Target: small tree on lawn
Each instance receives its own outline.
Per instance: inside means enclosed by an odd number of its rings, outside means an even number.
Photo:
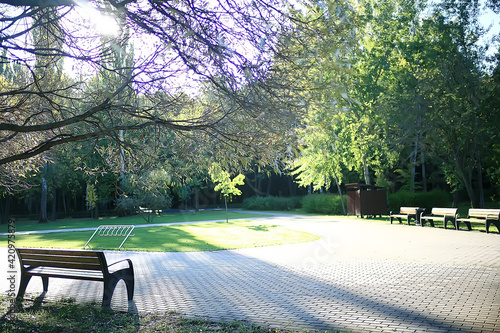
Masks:
[[[231,179],[229,172],[223,170],[221,166],[217,163],[213,163],[209,170],[209,173],[212,180],[216,185],[214,189],[215,191],[219,191],[223,194],[225,202],[226,216],[226,222],[228,222],[227,207],[227,197],[230,195],[241,195],[242,192],[235,186],[240,185],[244,185],[245,176],[239,173],[235,178]]]
[[[99,218],[98,217],[97,210],[96,208],[99,200],[96,190],[95,185],[93,184],[88,183],[87,185],[86,194],[86,201],[88,209],[91,213],[91,217],[95,219]]]

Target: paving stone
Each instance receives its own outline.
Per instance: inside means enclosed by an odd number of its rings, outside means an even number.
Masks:
[[[115,310],[145,313],[177,311],[187,316],[229,321],[241,320],[278,328],[317,330],[339,329],[356,332],[500,332],[500,235],[494,234],[393,225],[363,221],[305,217],[289,215],[269,218],[263,221],[317,234],[324,237],[316,242],[261,248],[197,253],[170,253],[106,252],[108,263],[127,257],[133,260],[135,272],[136,288],[133,302],[127,302],[124,283],[118,283],[111,305]],[[51,279],[46,299],[58,300],[64,297],[75,298],[77,302],[102,302],[102,283],[60,279]],[[41,279],[33,278],[26,291],[35,296],[42,292]],[[5,279],[0,274],[0,292],[8,289]],[[7,251],[2,247],[0,256],[7,258]]]

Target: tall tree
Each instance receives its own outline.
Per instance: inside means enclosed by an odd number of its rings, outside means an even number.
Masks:
[[[273,137],[296,125],[291,122],[282,120],[300,116],[301,106],[288,94],[296,86],[294,82],[285,80],[276,59],[282,62],[294,60],[284,52],[291,39],[299,38],[291,29],[306,23],[291,18],[285,5],[278,1],[183,1],[169,2],[153,0],[116,2],[112,1],[74,3],[66,0],[31,0],[7,1],[0,8],[3,57],[2,63],[19,63],[26,73],[33,72],[36,65],[32,58],[63,58],[66,66],[72,68],[71,81],[64,81],[56,88],[46,85],[36,75],[1,92],[0,96],[6,98],[23,97],[15,106],[2,103],[0,122],[0,139],[4,144],[0,149],[0,166],[12,166],[16,162],[34,158],[57,146],[81,140],[99,140],[104,137],[114,140],[119,147],[138,147],[138,143],[119,136],[120,131],[142,131],[147,127],[157,127],[163,131],[190,137],[202,134],[205,141],[214,140],[226,145],[239,145],[253,151],[252,147],[263,146]],[[132,65],[123,62],[120,68],[109,66],[108,57],[117,43],[111,39],[103,43],[98,33],[88,27],[84,14],[86,8],[94,9],[93,16],[104,14],[124,18],[136,50]],[[209,107],[190,118],[185,111],[190,105],[179,104],[179,96],[186,92],[197,99],[205,86],[216,92]],[[64,32],[64,38],[57,39],[63,43],[50,49],[37,45],[30,35],[31,30],[44,28],[52,37]],[[92,77],[104,72],[121,78],[120,84],[113,86],[92,85]],[[48,107],[33,112],[32,106],[36,98],[43,100]],[[46,10],[54,15],[47,21],[35,19]],[[132,88],[136,99],[128,100],[121,98]],[[26,146],[25,141],[34,136],[38,138]],[[140,96],[147,98],[149,103],[139,103]],[[245,119],[250,120],[255,126],[249,127]],[[22,163],[16,173],[22,173]]]

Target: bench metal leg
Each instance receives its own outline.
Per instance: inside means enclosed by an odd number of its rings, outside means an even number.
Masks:
[[[423,228],[424,227],[426,222],[425,223],[426,219],[432,227],[435,227],[434,222],[434,220],[429,218],[421,218],[420,220],[420,224]]]
[[[463,221],[466,225],[469,231],[471,231],[472,230],[471,223],[467,221]],[[456,230],[460,230],[460,221],[456,220],[455,224],[456,226]]]
[[[43,291],[46,292],[48,291],[48,282],[49,278],[47,277],[42,277]]]
[[[444,227],[445,230],[447,228],[447,224],[449,221],[453,225],[455,229],[457,229],[456,222],[454,218],[452,218],[444,217],[443,221]]]
[[[490,226],[492,222],[496,227],[498,232],[500,233],[500,221],[498,220],[490,220]],[[487,231],[489,231],[488,228]]]
[[[491,225],[492,222],[496,227],[498,232],[500,233],[500,221],[496,220],[488,220],[487,218],[486,223],[486,233],[489,233],[489,228]]]
[[[102,306],[108,308],[110,307],[112,296],[113,293],[117,283],[118,283],[118,279],[113,276],[104,282],[103,298],[102,302]]]
[[[17,293],[16,300],[18,301],[22,299],[23,299],[25,292],[27,286],[32,276],[30,275],[22,275],[21,278],[18,294]]]
[[[130,268],[120,270],[111,274],[106,278],[104,282],[104,286],[102,306],[109,308],[111,302],[112,296],[117,284],[122,279],[126,284],[128,300],[132,300],[133,298],[135,284],[134,279],[134,275],[132,263],[130,261]]]

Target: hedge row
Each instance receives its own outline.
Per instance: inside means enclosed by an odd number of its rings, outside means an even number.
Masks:
[[[305,212],[312,213],[326,214],[343,215],[343,211],[340,199],[338,195],[328,194],[314,194],[303,197],[292,197],[288,198],[282,197],[272,197],[274,196],[262,197],[258,196],[244,199],[243,204],[243,208],[251,210],[276,210],[287,211],[302,208]]]
[[[341,199],[339,195],[329,194],[313,194],[307,196],[303,198],[302,203],[302,207],[304,211],[308,213],[312,213],[334,215],[344,215]],[[344,207],[347,211],[347,197],[343,195],[344,201]]]
[[[246,198],[243,202],[243,208],[251,210],[274,210],[287,211],[301,208],[301,197],[276,197],[272,196],[264,197],[256,196],[254,197]]]
[[[388,195],[388,211],[398,212],[401,207],[419,207],[426,208],[426,211],[430,213],[431,209],[434,207],[451,207],[451,203],[452,205],[450,194],[444,191],[440,190],[434,190],[427,192],[417,192],[413,193],[408,191],[401,191]]]
[[[252,197],[243,200],[243,208],[251,210],[274,210],[287,211],[302,208],[305,212],[310,213],[336,215],[343,215],[344,213],[341,202],[340,196],[333,194],[314,194],[303,197],[289,197],[291,198],[267,196],[269,197]],[[429,212],[434,207],[451,207],[451,198],[449,193],[441,190],[435,190],[428,192],[422,192],[412,193],[408,191],[401,191],[388,195],[388,209],[387,214],[391,211],[395,212],[399,211],[400,207],[407,206],[423,207]],[[347,196],[343,195],[344,206],[347,210]]]

